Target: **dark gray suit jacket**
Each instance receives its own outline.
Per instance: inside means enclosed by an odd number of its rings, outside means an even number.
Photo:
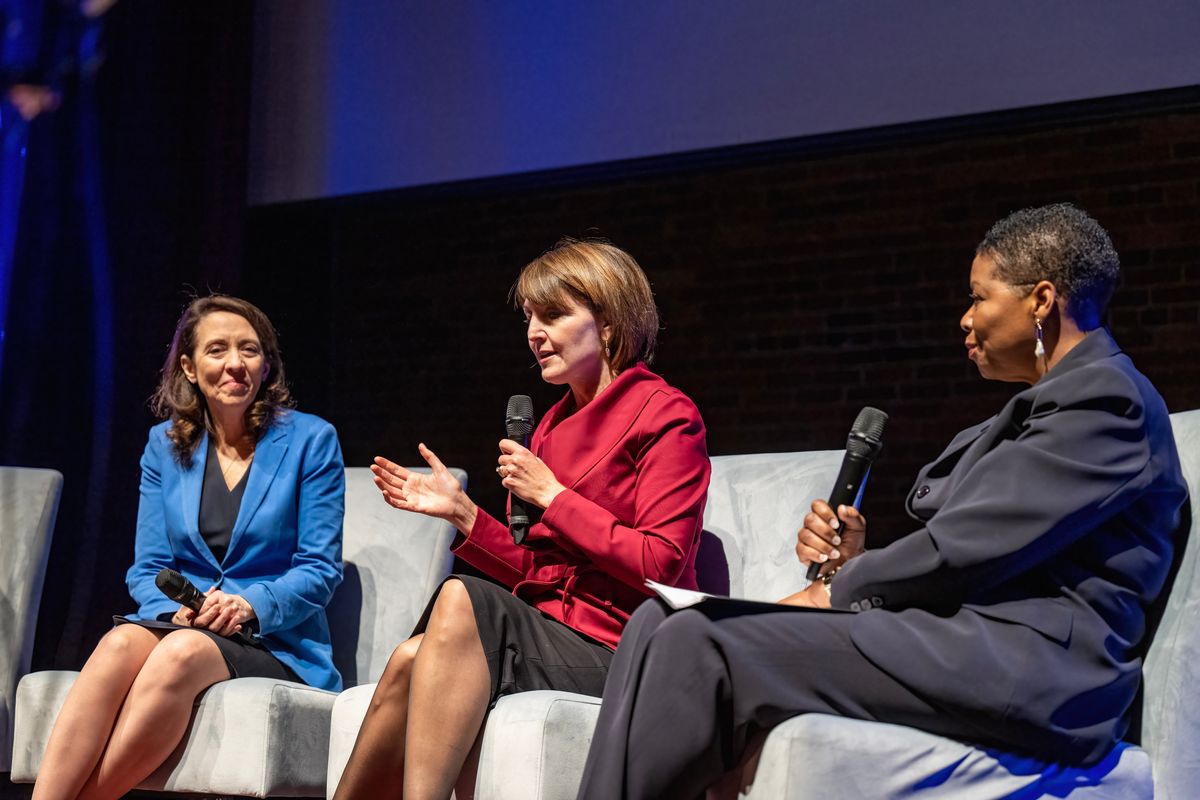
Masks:
[[[1155,389],[1103,329],[1093,331],[1036,384],[1020,392],[993,418],[958,434],[939,458],[922,470],[908,499],[908,511],[925,526],[881,550],[869,551],[847,564],[832,582],[833,607],[860,611],[851,625],[851,638],[863,655],[930,702],[979,727],[980,740],[1021,740],[1046,757],[1087,762],[1099,759],[1128,729],[1128,710],[1138,691],[1147,608],[1159,593],[1168,574],[1186,490],[1165,405]]]

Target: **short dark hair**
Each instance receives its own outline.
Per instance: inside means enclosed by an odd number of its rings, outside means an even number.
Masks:
[[[195,449],[204,430],[212,431],[212,424],[205,400],[199,388],[190,382],[182,369],[181,356],[195,357],[196,331],[201,320],[210,313],[227,312],[243,317],[251,325],[259,339],[268,374],[255,399],[246,412],[247,429],[256,441],[286,409],[295,406],[287,386],[277,333],[266,314],[247,301],[220,293],[193,299],[184,309],[177,324],[161,373],[159,383],[150,402],[152,411],[161,419],[169,419],[173,422],[166,434],[172,442],[175,457],[186,467],[190,467]]]
[[[994,224],[977,247],[976,254],[989,257],[995,263],[997,277],[1014,287],[1029,287],[1041,280],[1050,280],[1066,299],[1068,314],[1078,323],[1099,322],[1106,310],[1120,276],[1119,258],[1107,233],[1099,223],[1084,211],[1068,202],[1017,211]]]
[[[617,373],[641,361],[649,364],[653,359],[659,325],[659,316],[649,281],[641,268],[632,256],[610,243],[598,240],[579,240],[564,238],[553,248],[524,267],[512,289],[511,296],[516,307],[520,308],[526,300],[537,305],[552,307],[563,302],[568,295],[603,317],[611,325],[613,333],[609,363]]]

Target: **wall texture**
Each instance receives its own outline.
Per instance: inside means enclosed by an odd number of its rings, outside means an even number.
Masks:
[[[892,418],[864,505],[875,545],[911,529],[901,504],[915,473],[959,428],[993,414],[1017,387],[983,381],[965,357],[958,321],[967,304],[967,279],[974,246],[993,221],[1017,208],[1069,199],[1091,212],[1111,232],[1126,271],[1110,315],[1112,330],[1176,411],[1200,405],[1200,93],[1187,91],[1083,105],[1054,107],[781,145],[773,149],[711,152],[705,160],[632,162],[602,170],[568,172],[250,210],[243,285],[277,319],[300,404],[330,418],[339,428],[348,464],[365,464],[377,453],[412,464],[420,440],[472,476],[475,498],[495,514],[503,511],[503,496],[492,470],[507,396],[527,392],[543,412],[562,392],[542,385],[525,345],[520,315],[505,300],[518,269],[563,235],[604,235],[636,256],[651,278],[664,320],[656,369],[695,399],[707,421],[711,454],[841,447],[858,408],[875,404]]]

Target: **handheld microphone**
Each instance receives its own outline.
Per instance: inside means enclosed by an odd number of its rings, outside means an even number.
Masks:
[[[873,407],[864,407],[857,416],[848,436],[845,454],[834,486],[827,501],[836,514],[838,506],[847,504],[858,508],[872,464],[882,448],[882,434],[888,418],[887,414]],[[807,580],[812,581],[818,577],[822,564],[814,561],[807,569]]]
[[[198,613],[203,605],[206,595],[200,592],[195,585],[178,571],[168,568],[163,568],[158,574],[155,579],[156,586],[170,599]],[[247,642],[252,642],[254,638],[244,629],[235,632],[232,636]]]
[[[531,434],[534,428],[534,417],[531,397],[524,395],[512,395],[508,401],[505,424],[507,437],[528,448]],[[510,491],[510,519],[509,530],[515,544],[520,545],[525,540],[531,523],[529,510],[523,500]]]
[[[168,598],[185,606],[197,613],[201,610],[205,597],[188,579],[179,572],[165,567],[157,575],[155,581],[156,585]]]

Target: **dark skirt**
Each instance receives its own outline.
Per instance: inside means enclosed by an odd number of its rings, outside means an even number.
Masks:
[[[472,604],[477,627],[492,680],[491,704],[504,695],[533,690],[555,690],[573,692],[598,697],[602,695],[609,666],[613,657],[613,650],[537,610],[502,587],[485,580],[469,576],[455,575],[445,580],[460,580],[466,588]],[[412,635],[424,633],[441,586],[430,599]]]
[[[250,643],[237,639],[223,637],[207,630],[178,625],[167,621],[130,619],[118,615],[113,617],[114,625],[127,624],[134,624],[147,629],[168,631],[179,630],[193,630],[206,635],[217,645],[230,673],[230,678],[249,677],[257,677],[305,683],[294,671],[276,658],[257,637]]]

